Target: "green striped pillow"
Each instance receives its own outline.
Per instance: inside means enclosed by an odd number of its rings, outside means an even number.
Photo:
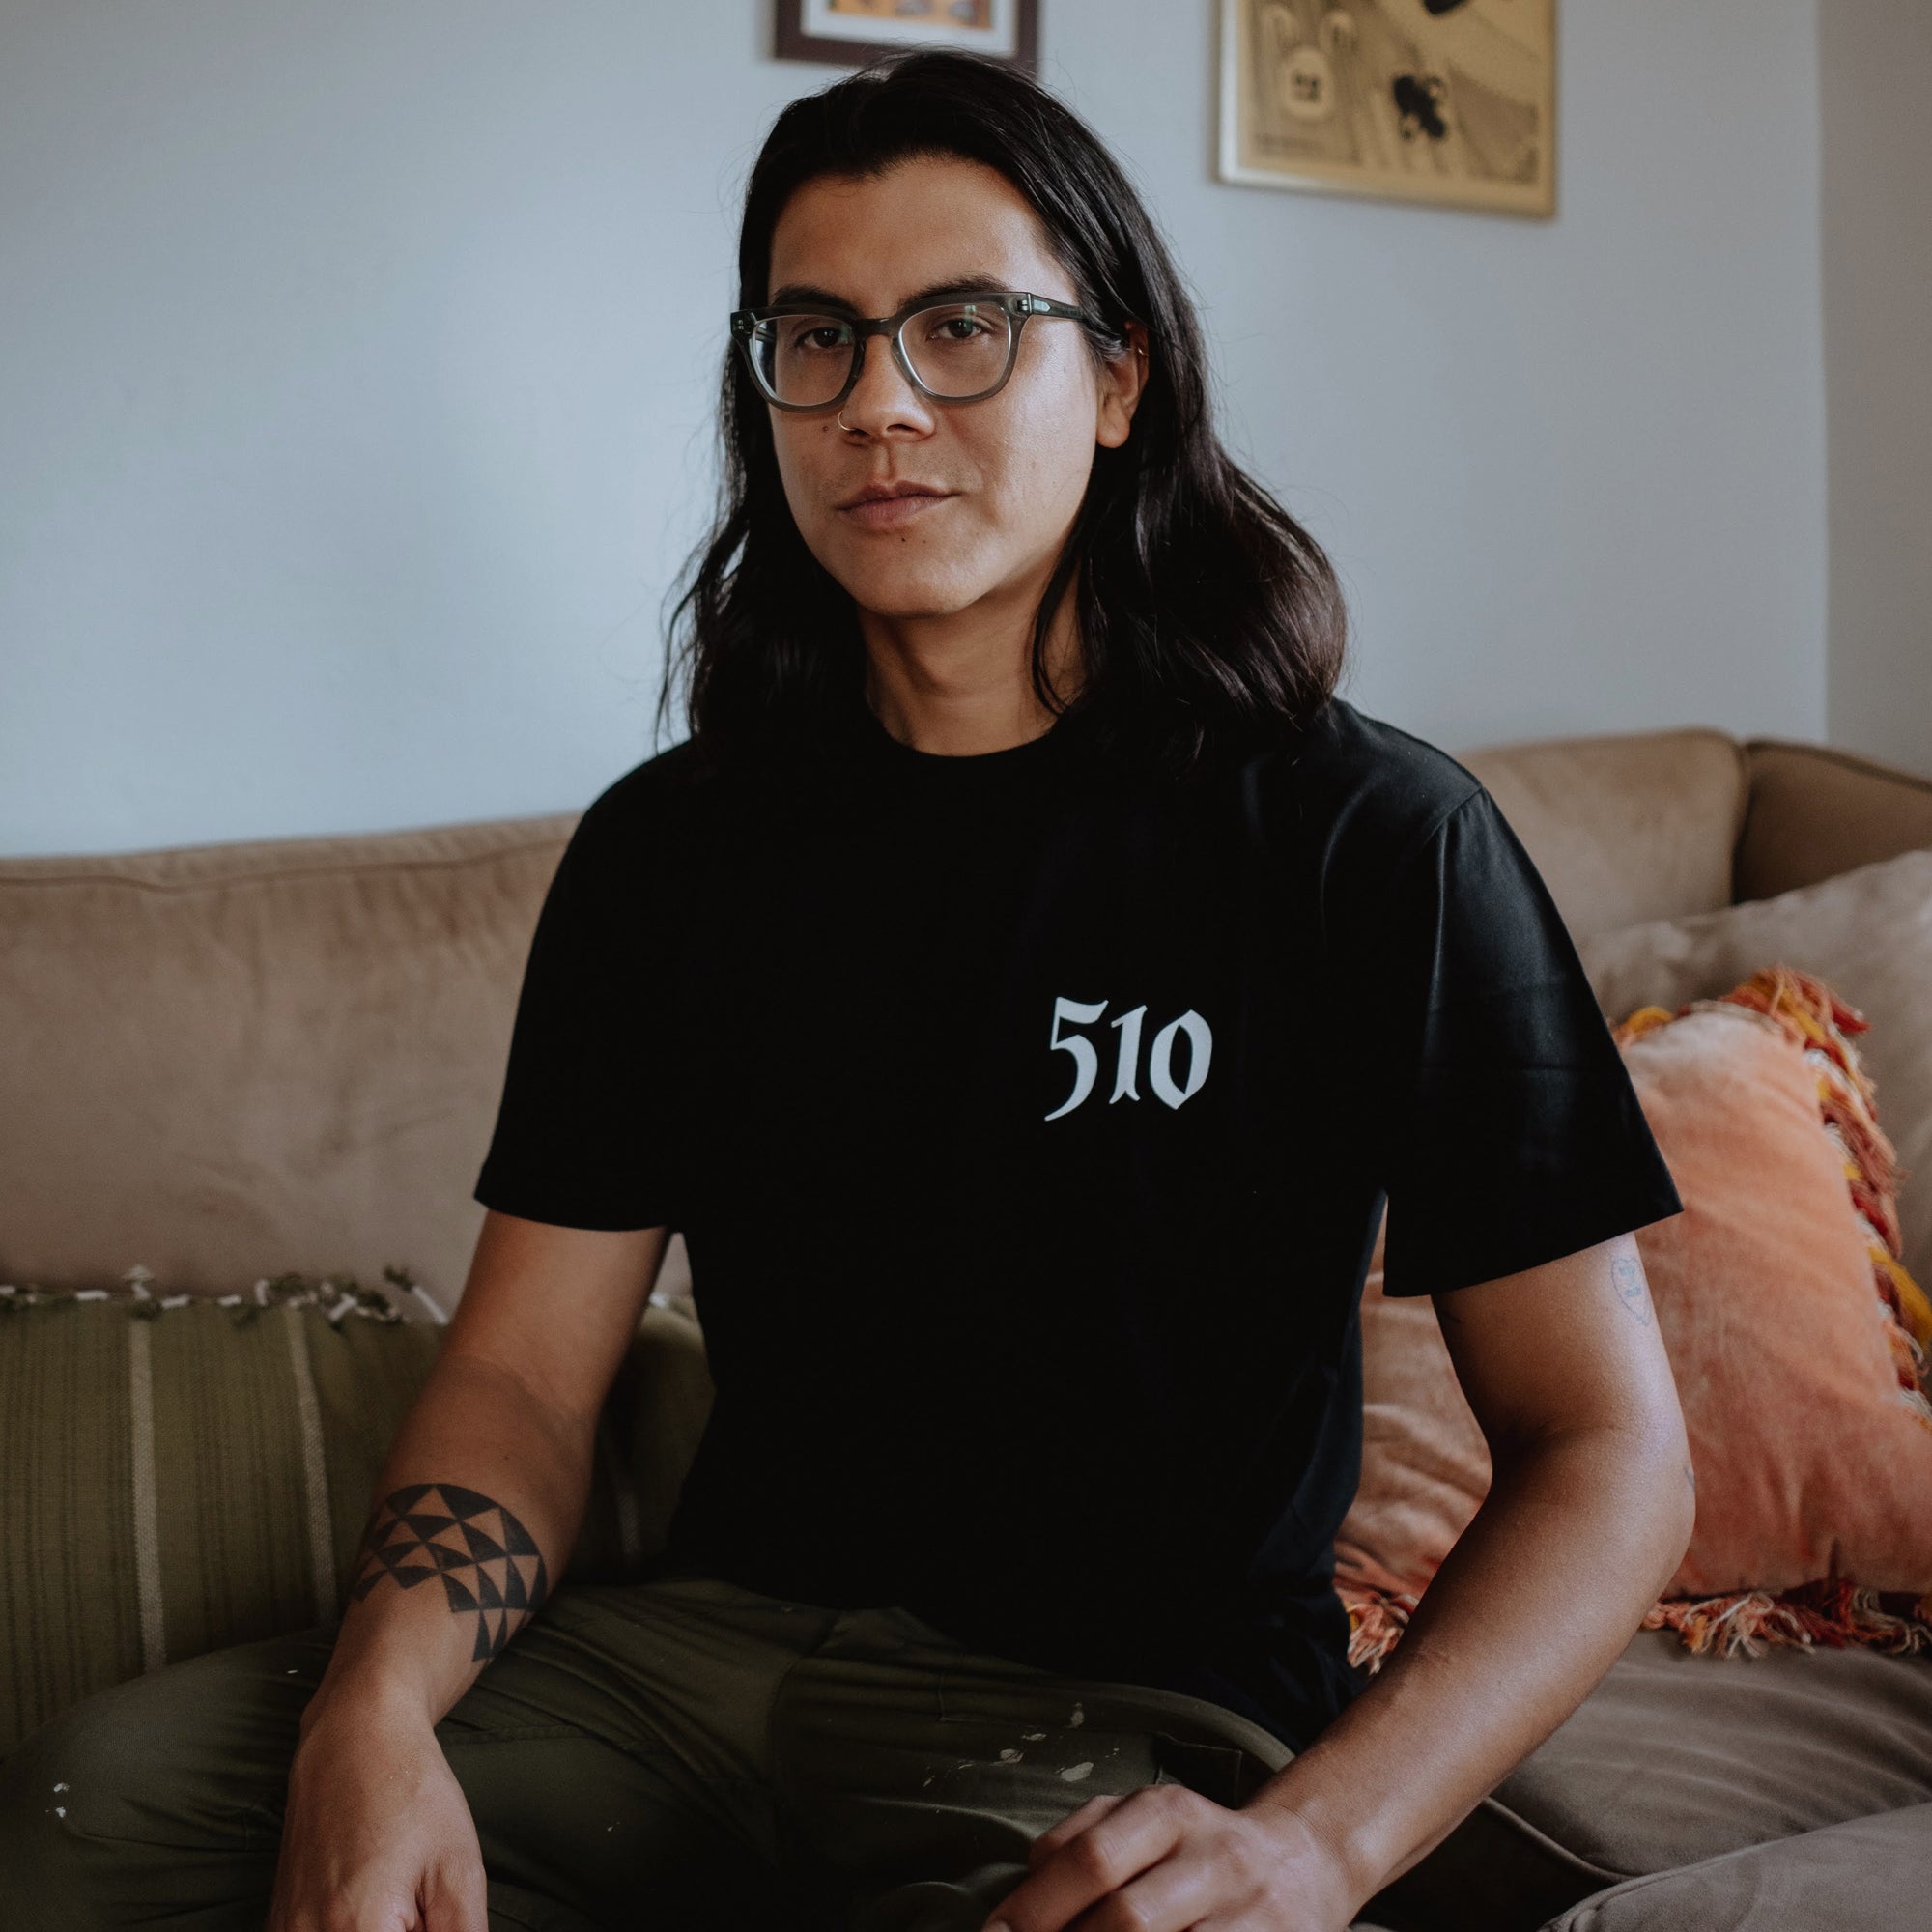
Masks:
[[[313,1284],[292,1276],[219,1299],[154,1295],[137,1268],[129,1291],[0,1289],[0,1756],[57,1712],[93,1690],[213,1648],[333,1620],[342,1606],[376,1479],[392,1436],[434,1359],[442,1329],[402,1318],[387,1296],[337,1276]],[[654,1544],[629,1459],[634,1424],[611,1408],[606,1417],[589,1512],[566,1575],[606,1579],[635,1573]]]

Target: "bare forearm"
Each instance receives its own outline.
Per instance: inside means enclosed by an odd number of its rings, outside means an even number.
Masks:
[[[1679,1562],[1690,1527],[1688,1474],[1667,1441],[1648,1445],[1622,1432],[1594,1428],[1548,1437],[1500,1470],[1483,1506],[1437,1574],[1391,1661],[1347,1711],[1251,1802],[1291,1807],[1342,1856],[1366,1899],[1422,1857],[1574,1710],[1613,1662]]]
[[[546,1596],[575,1541],[588,1493],[592,1437],[542,1404],[519,1378],[487,1361],[445,1351],[404,1422],[375,1488],[375,1505],[330,1663],[304,1718],[304,1730],[337,1710],[385,1706],[440,1719]]]

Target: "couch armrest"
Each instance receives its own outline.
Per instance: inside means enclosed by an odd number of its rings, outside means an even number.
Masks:
[[[1754,737],[1744,744],[1749,796],[1733,864],[1733,901],[1768,897],[1908,850],[1932,847],[1932,781],[1901,769],[1816,744]]]

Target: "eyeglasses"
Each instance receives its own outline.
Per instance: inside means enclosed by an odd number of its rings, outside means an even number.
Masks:
[[[863,371],[867,337],[887,335],[897,364],[915,390],[942,402],[977,402],[1000,390],[1012,371],[1024,324],[1033,316],[1075,320],[1103,334],[1113,334],[1088,311],[1030,293],[988,289],[964,292],[943,302],[923,302],[887,317],[858,318],[802,304],[785,304],[732,312],[729,325],[762,395],[779,409],[819,410],[845,403]]]

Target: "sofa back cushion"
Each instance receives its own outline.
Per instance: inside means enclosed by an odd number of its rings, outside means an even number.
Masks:
[[[564,815],[366,837],[277,841],[109,857],[0,861],[0,1280],[55,1284],[113,1279],[138,1262],[173,1288],[223,1292],[288,1269],[380,1280],[385,1264],[407,1267],[447,1307],[459,1292],[482,1211],[469,1198],[495,1116],[521,972],[543,895],[574,818]]]
[[[1578,938],[1641,921],[1673,918],[1721,907],[1732,898],[1733,855],[1747,810],[1747,771],[1737,741],[1716,729],[1694,728],[1602,735],[1482,748],[1457,753],[1459,761],[1484,781],[1542,874],[1573,936]]]

